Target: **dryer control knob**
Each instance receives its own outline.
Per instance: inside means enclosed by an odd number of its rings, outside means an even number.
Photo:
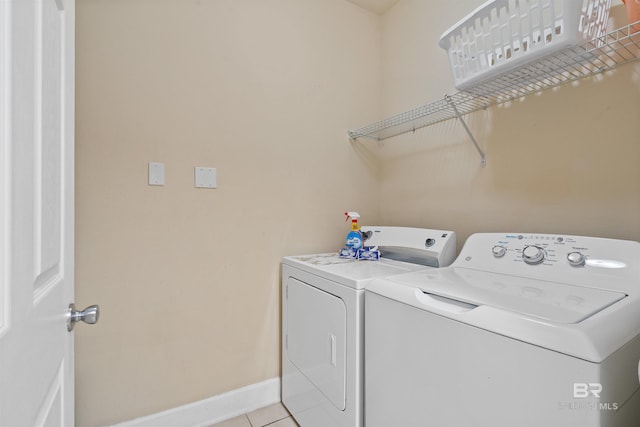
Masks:
[[[567,258],[568,262],[571,266],[578,267],[585,265],[586,259],[586,258],[582,253],[578,252],[572,252],[567,255]]]
[[[506,253],[506,247],[505,247],[501,245],[496,245],[492,248],[492,252],[494,256],[494,257],[499,258],[503,257]]]
[[[545,254],[544,249],[538,246],[531,245],[525,247],[522,252],[522,257],[525,263],[532,265],[540,264],[544,259]]]

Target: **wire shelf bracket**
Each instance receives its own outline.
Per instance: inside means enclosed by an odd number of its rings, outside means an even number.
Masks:
[[[460,122],[479,154],[481,158],[481,164],[483,167],[486,166],[486,156],[484,152],[483,152],[473,134],[467,125],[465,121],[456,106],[450,95],[445,95],[445,99],[449,104],[453,110],[457,118]]]

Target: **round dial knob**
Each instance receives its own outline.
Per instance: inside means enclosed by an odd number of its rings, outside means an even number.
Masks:
[[[495,258],[500,258],[504,256],[506,252],[506,248],[504,246],[500,245],[496,245],[492,248],[492,252]]]
[[[532,265],[541,263],[544,259],[544,249],[538,246],[531,245],[525,247],[522,252],[522,257],[525,263]]]
[[[585,264],[586,258],[582,253],[578,252],[572,252],[567,255],[567,259],[570,265],[576,267],[582,266]]]

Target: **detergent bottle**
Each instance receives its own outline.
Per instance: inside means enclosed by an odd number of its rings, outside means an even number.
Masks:
[[[363,237],[360,231],[360,225],[358,224],[358,220],[361,216],[356,212],[345,212],[346,217],[347,217],[345,221],[351,219],[351,231],[347,234],[345,246],[347,248],[355,250],[362,249],[363,245]]]

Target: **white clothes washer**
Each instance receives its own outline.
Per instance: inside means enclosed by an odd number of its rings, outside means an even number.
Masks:
[[[534,234],[490,234],[471,235],[456,260],[449,268],[414,272],[374,281],[365,289],[366,333],[365,415],[367,427],[401,426],[406,427],[623,427],[640,426],[640,387],[637,370],[640,357],[640,242],[584,237]]]
[[[449,265],[455,259],[456,247],[455,233],[450,231],[397,227],[362,227],[366,246],[379,246],[382,258],[377,261],[343,259],[334,254],[325,254],[284,257],[282,265],[282,401],[301,427],[363,427],[363,340],[364,288],[375,278]]]

